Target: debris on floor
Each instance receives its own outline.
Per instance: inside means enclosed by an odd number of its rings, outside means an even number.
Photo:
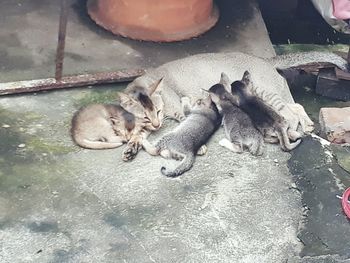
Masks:
[[[340,144],[345,144],[350,143],[350,107],[346,107],[344,108],[321,108],[319,115],[319,119],[321,127],[321,132],[324,137],[329,141],[333,143]]]
[[[350,73],[346,72],[333,68],[320,68],[317,78],[316,87],[316,93],[323,96],[338,100],[345,101],[350,101],[350,91],[349,87],[350,83]]]

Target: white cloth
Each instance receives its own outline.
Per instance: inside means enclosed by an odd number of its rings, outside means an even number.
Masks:
[[[345,21],[341,19],[338,19],[334,16],[333,11],[333,4],[332,0],[311,0],[313,4],[315,7],[326,21],[326,22],[339,32],[350,34],[350,25]]]

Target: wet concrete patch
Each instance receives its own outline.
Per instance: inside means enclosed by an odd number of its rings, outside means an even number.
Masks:
[[[14,70],[21,70],[30,68],[34,66],[34,62],[30,57],[28,54],[23,54],[22,56],[17,54],[15,55],[11,53],[9,53],[9,51],[5,49],[0,46],[0,56],[1,58],[0,67],[3,72],[8,72]],[[18,80],[23,80],[19,78]]]
[[[298,86],[294,84],[289,82],[292,88],[291,89],[294,98],[296,102],[302,104],[310,117],[315,123],[315,133],[318,134],[320,133],[319,116],[319,112],[322,107],[346,107],[350,106],[350,102],[345,102],[333,100],[319,95],[315,93],[315,86],[310,86],[298,85]],[[299,79],[303,76],[298,76]],[[302,84],[304,83],[299,83]]]
[[[114,213],[107,213],[103,218],[104,221],[108,224],[116,228],[120,228],[121,227],[127,223],[127,218],[122,216],[118,216]]]
[[[300,257],[314,257],[328,255],[338,255],[342,257],[350,257],[350,251],[348,245],[350,242],[350,234],[349,221],[343,213],[340,201],[335,195],[341,195],[346,186],[350,186],[350,178],[349,174],[339,167],[331,152],[331,149],[323,146],[315,138],[307,137],[299,147],[292,152],[292,158],[287,162],[296,184],[296,188],[302,193],[302,204],[304,208],[304,218],[302,223],[302,227],[298,236],[304,246]]]
[[[40,221],[42,222],[33,222],[28,224],[28,228],[32,231],[35,232],[58,232],[58,223],[56,222],[44,221]]]

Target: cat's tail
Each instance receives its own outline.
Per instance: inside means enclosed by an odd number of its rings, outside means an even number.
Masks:
[[[287,129],[282,129],[284,128],[277,130],[277,135],[280,142],[281,148],[285,151],[290,151],[297,147],[301,142],[301,139],[296,140],[296,141],[291,143],[288,136],[287,131]]]
[[[347,61],[341,57],[333,53],[329,52],[321,52],[314,51],[310,52],[304,52],[294,53],[276,56],[267,60],[277,69],[285,69],[302,65],[313,63],[330,63],[335,65],[341,69],[345,71],[350,71],[350,67]]]
[[[175,177],[179,176],[189,170],[190,170],[193,165],[195,158],[194,154],[192,153],[187,153],[181,162],[179,166],[172,171],[168,171],[166,167],[162,167],[161,169],[161,173],[166,176],[169,177]]]
[[[111,149],[119,147],[123,145],[123,143],[121,142],[112,142],[94,141],[83,138],[80,138],[79,136],[77,137],[73,137],[74,140],[76,144],[84,148],[91,149]]]

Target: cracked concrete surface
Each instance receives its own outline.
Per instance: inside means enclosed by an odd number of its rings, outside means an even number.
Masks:
[[[300,194],[292,188],[292,183],[286,164],[289,154],[281,152],[278,146],[268,146],[265,156],[257,158],[246,153],[239,155],[232,154],[219,146],[218,141],[224,136],[221,130],[210,141],[208,155],[198,158],[193,169],[178,179],[169,179],[160,174],[161,165],[169,161],[152,157],[142,151],[134,162],[126,163],[121,161],[122,148],[102,151],[83,150],[73,145],[69,136],[70,113],[87,97],[92,98],[111,89],[107,87],[101,90],[77,90],[54,92],[43,94],[0,98],[3,120],[10,128],[1,128],[1,139],[7,143],[7,151],[1,151],[0,212],[1,262],[168,262],[281,262],[299,253],[301,246],[297,238],[298,223],[301,217]],[[169,121],[162,132],[151,137],[152,140],[176,125]],[[25,148],[18,148],[18,144],[25,144]]]

